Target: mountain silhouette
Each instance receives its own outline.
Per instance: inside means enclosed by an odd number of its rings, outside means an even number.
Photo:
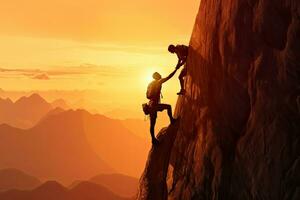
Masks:
[[[48,181],[35,189],[27,191],[16,190],[12,190],[5,192],[0,193],[0,199],[3,200],[97,200],[101,199],[110,200],[125,200],[125,199],[115,194],[106,188],[102,186],[93,183],[87,182],[82,182],[72,189],[68,189],[61,185],[57,182],[53,181]]]
[[[129,198],[124,198],[119,196],[107,189],[107,188],[97,184],[86,181],[87,182],[82,182],[80,183],[69,191],[69,196],[70,196],[72,200],[86,200],[84,199],[95,200],[101,199],[110,200],[116,200],[127,199]]]
[[[102,174],[91,178],[89,181],[95,183],[102,185],[103,185],[111,190],[115,193],[121,195],[119,196],[131,197],[135,195],[137,191],[139,180],[136,178],[128,176],[121,174]]]
[[[25,95],[14,102],[8,98],[4,99],[0,98],[0,107],[1,111],[0,116],[0,123],[5,123],[15,127],[24,129],[33,127],[41,118],[49,112],[53,110],[66,110],[70,108],[63,98],[57,99],[50,103],[46,101],[43,97],[36,93],[35,93],[27,97]]]
[[[55,108],[60,108],[66,110],[70,109],[70,107],[66,102],[64,99],[60,98],[58,99],[57,99],[52,102],[51,103],[52,107]]]
[[[119,172],[123,174],[127,174],[131,176],[138,177],[141,173],[144,167],[148,151],[150,147],[150,143],[148,141],[137,136],[130,131],[118,120],[111,119],[99,114],[92,115],[85,111],[77,111],[82,114],[82,118],[84,122],[84,130],[91,145],[101,158]]]
[[[36,187],[41,184],[40,180],[35,177],[29,175],[22,171],[15,169],[4,169],[0,170],[0,191],[3,191],[13,189],[27,190],[32,189]]]
[[[59,114],[63,112],[65,112],[65,110],[59,107],[57,107],[51,110],[43,116],[41,118],[39,121],[42,121],[53,115],[55,115]]]
[[[57,99],[50,103],[38,94],[35,93],[28,97],[24,96],[18,99],[15,103],[9,98],[4,99],[0,98],[0,124],[7,124],[13,127],[24,129],[31,128],[49,115],[55,114],[70,109],[70,107],[65,100],[61,98]],[[141,119],[135,118],[128,118],[136,115],[132,111],[128,110],[117,109],[112,112],[115,114],[111,114],[111,112],[103,115],[109,118],[121,120],[123,126],[136,135],[144,139],[149,139],[149,122]],[[168,125],[169,121],[168,117],[161,115],[157,123],[156,128],[157,130]],[[126,119],[119,119],[121,118],[125,118],[123,115],[127,111]],[[120,117],[116,117],[119,113]]]
[[[116,171],[133,176],[139,176],[144,166],[147,154],[149,144],[144,140],[132,133],[127,129],[117,120],[110,119],[101,115],[93,115],[83,110],[75,110],[59,111],[48,115],[32,128],[25,130],[14,128],[7,125],[0,125],[0,168],[15,168],[20,169],[44,180],[51,179],[56,180],[68,184],[75,180],[85,180],[100,173],[111,173]]]
[[[115,171],[97,155],[87,140],[84,129],[83,122],[80,112],[70,111],[62,114],[52,115],[38,123],[35,127],[25,130],[13,128],[6,125],[0,126],[0,168],[15,168],[20,169],[44,180],[51,179],[60,181],[67,184],[75,179],[86,179],[96,174],[112,172]]]
[[[68,195],[67,196],[68,191],[69,190],[57,182],[55,181],[48,181],[46,182],[30,192],[29,190],[27,194],[29,198],[30,199],[67,199]]]
[[[18,99],[18,100],[14,102],[8,98],[4,99],[0,98],[0,123],[5,123],[15,127],[21,128],[26,129],[24,128],[29,128],[36,124],[40,119],[43,116],[51,110],[54,107],[39,95],[35,93],[27,97],[22,97]]]
[[[113,174],[102,174],[95,176],[88,180],[88,182],[95,183],[103,186],[107,188],[116,194],[117,194],[124,197],[134,197],[136,194],[138,186],[139,180],[136,178],[121,174],[115,173]],[[75,187],[83,181],[75,181],[69,187],[69,188],[73,188]]]
[[[96,153],[108,164],[121,173],[136,177],[139,176],[143,169],[146,158],[149,145],[146,140],[142,139],[131,132],[126,128],[122,124],[119,120],[114,120],[98,114],[91,114],[84,110],[70,110],[58,113],[57,115],[51,115],[39,124],[36,126],[38,127],[45,124],[45,122],[51,121],[51,125],[47,126],[56,126],[60,123],[62,127],[64,123],[69,123],[76,127],[75,130],[80,130],[80,134],[85,136],[88,142]],[[72,133],[74,130],[67,129],[67,131]],[[57,120],[61,118],[61,122]]]

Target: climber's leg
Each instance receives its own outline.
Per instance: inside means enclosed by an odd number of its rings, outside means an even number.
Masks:
[[[170,120],[170,123],[173,123],[174,121],[174,119],[172,115],[172,110],[171,105],[167,104],[158,104],[157,106],[157,110],[161,112],[161,111],[166,110],[167,110],[168,115]]]
[[[150,113],[150,132],[152,140],[152,144],[158,144],[158,141],[155,137],[155,127],[157,115],[157,114],[156,110],[155,112]]]
[[[186,67],[184,67],[180,74],[178,78],[179,78],[181,88],[180,92],[176,93],[179,95],[184,95],[185,94],[184,81],[184,77],[186,76],[187,72],[187,71]]]

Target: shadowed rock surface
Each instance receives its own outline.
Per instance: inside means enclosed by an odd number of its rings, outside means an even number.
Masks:
[[[167,188],[166,181],[167,173],[169,162],[170,155],[173,144],[176,137],[176,130],[179,124],[179,120],[173,125],[171,125],[167,128],[161,130],[156,138],[159,140],[159,144],[152,147],[149,153],[146,168],[140,180],[140,186],[138,192],[138,199],[145,199],[149,200],[156,199],[165,199],[167,196]]]
[[[228,0],[222,1],[210,0],[202,0],[199,9],[190,43],[189,57],[187,62],[188,72],[186,87],[187,92],[185,96],[178,99],[176,110],[176,115],[181,117],[180,126],[173,132],[177,134],[171,153],[169,163],[167,180],[168,196],[164,195],[165,190],[157,191],[157,199],[217,199],[224,200],[229,199],[256,200],[293,200],[300,199],[300,66],[300,0]],[[149,160],[145,172],[149,171],[156,160]],[[165,164],[155,167],[157,172],[164,172]],[[141,184],[145,194],[151,193],[153,188],[145,187]],[[138,199],[147,199],[147,195],[143,195]]]

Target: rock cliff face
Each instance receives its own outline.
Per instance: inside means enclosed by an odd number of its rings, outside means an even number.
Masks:
[[[181,117],[179,125],[174,132],[176,136],[173,146],[170,145],[171,156],[165,155],[169,162],[167,172],[167,185],[168,195],[160,195],[161,199],[196,199],[245,200],[249,199],[266,200],[295,200],[300,199],[300,26],[300,0],[202,0],[195,24],[190,43],[189,57],[187,62],[188,72],[186,84],[187,94],[179,98],[176,107],[176,115]],[[145,180],[150,181],[143,176],[139,192],[144,191],[138,199],[152,199],[144,186]],[[150,170],[151,162],[155,162],[155,158],[161,155],[154,155],[152,150],[145,171]],[[165,171],[162,164],[161,172]]]

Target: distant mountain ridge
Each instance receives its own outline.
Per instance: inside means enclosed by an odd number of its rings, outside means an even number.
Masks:
[[[115,194],[108,189],[100,185],[88,182],[83,182],[71,189],[68,189],[58,183],[54,181],[49,181],[32,190],[26,191],[16,190],[12,190],[0,193],[0,199],[3,200],[61,200],[97,200],[101,199],[106,200],[125,200],[126,198],[121,197]]]
[[[62,191],[67,190],[58,183],[54,181],[47,181],[47,184],[42,183],[39,179],[24,172],[20,170],[11,168],[1,169],[0,172],[0,198],[2,193],[11,190],[17,191],[18,190],[33,190],[37,188],[39,189],[35,191],[51,190]],[[108,189],[119,196],[131,198],[131,197],[135,196],[137,191],[139,180],[136,178],[122,174],[116,173],[100,174],[93,177],[87,180],[81,180],[75,181],[67,188],[72,189],[83,183],[89,182],[92,183],[97,184]]]
[[[139,179],[129,176],[123,174],[115,173],[113,174],[101,174],[93,177],[88,180],[88,182],[95,183],[103,186],[110,189],[114,193],[124,197],[132,197],[136,195],[138,187],[139,181]],[[87,182],[78,180],[72,183],[69,187],[69,188],[73,188],[75,187],[82,182]]]
[[[40,185],[41,183],[41,181],[37,178],[27,174],[24,172],[16,169],[8,168],[9,169],[4,169],[0,170],[0,192],[3,191],[12,189],[27,190],[32,189]]]
[[[15,168],[20,169],[44,180],[54,179],[67,184],[76,178],[85,179],[100,173],[105,173],[114,172],[114,169],[106,163],[98,156],[89,143],[83,130],[82,121],[79,113],[75,111],[67,111],[62,114],[52,115],[41,121],[37,125],[30,129],[24,130],[7,126],[0,126],[0,168]]]
[[[135,135],[122,125],[118,120],[114,120],[98,114],[93,115],[84,110],[72,110],[64,111],[59,109],[50,113],[32,128],[25,130],[14,128],[7,125],[0,125],[0,168],[18,168],[44,180],[54,179],[64,183],[69,183],[77,179],[83,180],[101,173],[112,173],[117,171],[123,174],[128,174],[135,177],[139,176],[144,166],[144,164],[150,144],[145,140]]]
[[[53,109],[57,107],[64,109],[68,108],[67,103],[62,99],[55,100],[52,104],[48,102],[38,94],[35,93],[27,97],[28,96],[24,96],[14,102],[8,98],[4,99],[0,98],[0,124],[6,123],[12,126],[24,129],[29,128],[35,125],[41,118],[43,116]]]
[[[129,197],[135,196],[138,188],[139,180],[139,179],[121,174],[100,174],[102,175],[98,175],[89,179],[90,182],[95,183],[102,185],[103,185],[113,191],[113,192],[122,196]]]

